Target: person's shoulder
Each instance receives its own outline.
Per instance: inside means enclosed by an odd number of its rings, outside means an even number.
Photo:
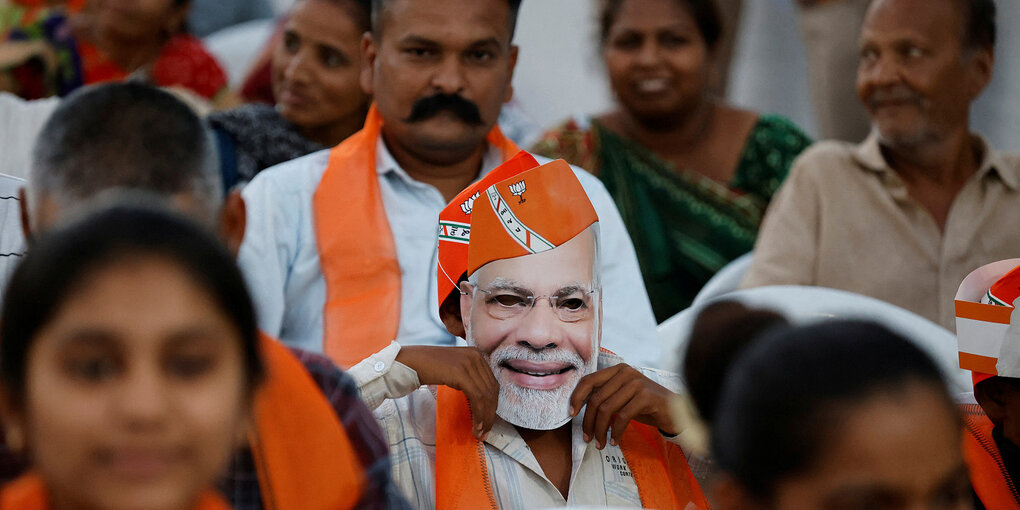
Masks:
[[[268,168],[258,173],[246,188],[256,189],[265,187],[274,191],[282,193],[314,193],[328,165],[330,149],[324,149]]]
[[[793,164],[793,172],[808,175],[821,175],[833,173],[841,173],[849,165],[854,165],[854,154],[858,148],[856,144],[835,140],[823,140],[811,144],[797,157]]]
[[[583,166],[590,159],[595,146],[589,120],[585,118],[576,116],[565,120],[543,133],[539,139],[532,148],[531,152],[547,157],[564,159],[570,163]]]
[[[783,116],[774,114],[763,114],[759,116],[751,135],[761,140],[766,140],[773,144],[780,144],[803,149],[811,144],[812,140],[798,125],[791,120]]]

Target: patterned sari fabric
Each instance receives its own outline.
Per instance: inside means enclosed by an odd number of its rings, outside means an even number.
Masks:
[[[49,64],[36,59],[11,69],[11,74],[19,88],[18,95],[28,100],[55,95],[63,96],[83,85],[136,78],[160,87],[179,87],[187,89],[203,98],[214,101],[227,87],[226,75],[215,59],[204,48],[199,40],[187,34],[175,35],[166,40],[159,54],[152,63],[132,73],[122,68],[111,60],[90,42],[73,37],[70,19],[63,9],[45,9],[19,16],[20,22],[3,37],[8,41],[44,41],[55,57]]]
[[[661,322],[689,306],[696,294],[712,276],[729,262],[752,249],[765,208],[787,174],[792,161],[811,143],[810,139],[788,120],[777,116],[761,116],[748,137],[732,181],[725,185],[690,170],[677,170],[645,148],[610,131],[593,120],[584,128],[576,121],[572,120],[547,133],[533,151],[546,157],[563,158],[598,175],[614,199],[634,243],[644,280],[657,320]]]

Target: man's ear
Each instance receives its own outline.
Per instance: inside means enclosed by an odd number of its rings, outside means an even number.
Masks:
[[[246,228],[246,206],[239,190],[234,190],[229,193],[225,200],[220,217],[219,234],[225,245],[232,255],[236,258],[243,240]]]
[[[972,96],[971,100],[976,99],[989,84],[993,76],[995,57],[994,49],[976,49],[970,59],[975,72],[969,74],[973,80],[973,90],[970,91]]]
[[[444,300],[440,307],[440,317],[447,330],[454,335],[462,338],[466,338],[466,333],[461,314],[461,305],[459,292],[453,292]]]
[[[378,47],[372,32],[368,31],[363,34],[361,47],[362,55],[362,66],[360,76],[360,85],[365,94],[374,95],[374,84],[375,62],[378,55]]]
[[[20,214],[21,226],[24,237],[27,242],[32,239],[32,233],[30,220],[28,199],[27,196],[26,189],[23,185],[18,191],[18,198]]]
[[[504,102],[509,102],[513,97],[514,89],[512,83],[519,52],[519,49],[517,45],[511,45],[509,59],[508,82]]]

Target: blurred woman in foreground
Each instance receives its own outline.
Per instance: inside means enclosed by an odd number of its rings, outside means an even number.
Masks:
[[[962,423],[937,366],[913,344],[883,327],[865,322],[833,321],[811,326],[773,330],[760,337],[736,357],[726,376],[712,426],[712,453],[721,475],[715,487],[713,505],[721,510],[760,508],[789,509],[908,509],[970,509],[973,503],[967,470],[962,453]]]
[[[0,489],[1,508],[210,510],[228,508],[212,488],[225,469],[234,447],[243,441],[254,390],[264,373],[257,349],[253,309],[242,278],[231,257],[210,234],[185,221],[150,209],[114,207],[43,237],[24,258],[7,288],[0,325],[0,372],[5,435],[9,446],[25,453],[32,471]]]

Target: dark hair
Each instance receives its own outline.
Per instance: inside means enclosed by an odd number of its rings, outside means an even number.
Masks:
[[[157,257],[168,260],[185,271],[193,283],[207,293],[240,333],[248,388],[253,389],[262,378],[264,370],[258,347],[254,308],[241,274],[232,257],[215,237],[198,225],[162,207],[144,206],[132,202],[115,205],[87,215],[79,221],[58,228],[45,235],[26,254],[7,285],[0,320],[0,378],[18,403],[24,397],[27,362],[31,347],[39,332],[53,319],[67,299],[84,285],[90,276],[130,259]]]
[[[732,361],[761,334],[771,329],[790,324],[782,315],[768,310],[752,310],[734,301],[721,301],[709,305],[700,311],[693,325],[683,364],[682,371],[686,386],[702,419],[710,425],[716,414],[716,408],[721,390]]]
[[[195,197],[196,203],[209,207],[208,216],[215,218],[222,200],[222,185],[217,156],[205,123],[185,104],[167,92],[139,83],[116,83],[84,88],[72,93],[57,107],[42,129],[35,145],[29,179],[30,202],[37,205],[44,194],[65,208],[108,189],[119,187],[145,190],[162,195],[185,193]]]
[[[778,482],[812,468],[842,411],[877,394],[893,393],[915,382],[931,386],[944,395],[946,407],[955,413],[955,408],[948,394],[939,369],[929,357],[909,341],[880,325],[859,321],[829,321],[820,324],[777,330],[763,335],[738,356],[725,383],[712,429],[712,452],[720,468],[734,476],[752,495],[765,501],[770,499]]]
[[[984,49],[993,50],[995,45],[997,32],[996,23],[996,5],[994,0],[957,0],[963,10],[965,23],[964,30],[964,46],[973,49]]]
[[[372,8],[373,0],[324,0],[345,10],[358,27],[364,32],[371,30],[372,26]]]
[[[714,0],[674,0],[678,5],[692,16],[701,35],[709,49],[715,49],[721,37],[723,25],[720,13]],[[612,27],[615,23],[617,15],[625,2],[635,0],[603,0],[599,15],[600,41],[604,44],[607,40]]]
[[[392,0],[371,0],[372,4],[371,14],[372,24],[371,24],[373,35],[377,38],[382,36],[382,16],[387,4]],[[521,4],[523,0],[507,0],[509,8],[510,34],[511,41],[515,32],[517,19]]]

